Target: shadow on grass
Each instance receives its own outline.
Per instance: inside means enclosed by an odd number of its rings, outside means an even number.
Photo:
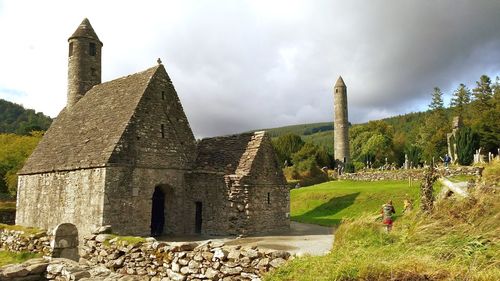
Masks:
[[[303,214],[291,217],[293,220],[301,222],[317,224],[325,226],[338,226],[341,222],[341,218],[325,218],[331,216],[352,205],[360,192],[355,192],[357,193],[353,193],[341,196],[331,198],[328,202],[324,203],[309,211]]]

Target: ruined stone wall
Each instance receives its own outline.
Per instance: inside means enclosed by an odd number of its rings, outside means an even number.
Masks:
[[[219,173],[201,172],[194,172],[187,175],[187,187],[188,185],[187,199],[184,207],[186,208],[186,220],[188,223],[187,233],[195,233],[195,202],[202,202],[202,223],[201,234],[215,235],[234,234],[230,229],[228,221],[230,211],[228,197],[228,191],[224,181],[223,175]]]
[[[19,178],[17,201],[16,224],[24,226],[30,226],[51,230],[60,223],[65,222],[72,223],[76,225],[82,234],[90,233],[97,225],[102,225],[102,221],[104,194],[104,188],[106,173],[106,168],[95,168],[93,169],[85,169],[74,171],[57,172],[27,175],[20,175]]]
[[[261,147],[254,161],[250,175],[244,182],[248,181],[250,186],[249,191],[248,203],[249,217],[248,231],[251,233],[260,233],[282,231],[289,229],[290,223],[290,207],[289,188],[287,187],[285,179],[270,141],[266,138],[262,143]]]
[[[203,243],[183,242],[173,243],[153,241],[133,243],[122,241],[118,238],[110,239],[104,235],[93,235],[87,237],[84,241],[82,258],[92,265],[102,265],[120,274],[137,275],[160,278],[166,277],[170,280],[259,280],[261,275],[284,264],[291,257],[290,253],[283,251],[267,250],[256,248],[243,248],[239,246],[226,246],[222,243],[209,241]]]
[[[19,230],[0,229],[0,249],[1,249],[13,252],[23,252],[40,253],[44,255],[49,255],[52,253],[52,249],[50,246],[50,241],[51,237],[47,233],[46,231],[41,230],[37,233],[33,234],[28,234],[23,231]]]
[[[391,180],[408,180],[411,176],[411,179],[415,180],[419,180],[423,178],[424,169],[401,169],[399,170],[392,170],[382,171],[372,170],[362,171],[354,173],[345,173],[338,177],[341,179],[348,180],[370,181]],[[437,168],[437,173],[442,177],[448,177],[460,175],[466,175],[473,176],[480,175],[482,171],[483,167],[476,167],[460,166],[458,167],[451,167],[447,169],[441,167]]]
[[[187,233],[188,225],[184,211],[186,207],[185,204],[185,186],[184,171],[180,170],[124,167],[109,167],[107,172],[106,181],[106,189],[104,199],[104,211],[103,224],[112,226],[114,232],[121,235],[131,235],[150,236],[150,229],[153,193],[156,186],[161,186],[165,193],[165,219],[164,234],[182,234]]]

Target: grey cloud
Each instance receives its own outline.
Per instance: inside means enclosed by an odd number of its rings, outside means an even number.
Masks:
[[[481,0],[477,1],[453,0],[429,1],[402,0],[394,1],[327,1],[320,1],[281,1],[282,6],[277,8],[274,1],[260,1],[260,9],[276,9],[267,14],[254,7],[255,1],[181,1],[172,6],[166,4],[160,9],[139,6],[124,14],[103,12],[88,16],[104,44],[103,63],[104,81],[142,70],[155,64],[156,58],[161,57],[182,101],[195,135],[199,137],[235,133],[253,129],[332,120],[332,87],[340,74],[348,86],[350,121],[356,123],[427,108],[433,87],[438,85],[448,96],[461,83],[465,83],[471,88],[481,74],[500,75],[500,1]],[[179,15],[178,19],[170,21],[163,10],[170,9],[169,16]],[[172,11],[182,6],[182,11]],[[296,3],[302,8],[297,12]]]

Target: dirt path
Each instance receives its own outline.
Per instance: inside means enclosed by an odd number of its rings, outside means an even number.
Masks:
[[[191,237],[187,239],[184,237],[171,238],[167,237],[159,240],[170,241],[179,241],[183,240],[198,241],[204,241],[208,240],[217,241],[221,241],[228,245],[257,246],[264,248],[278,250],[283,250],[300,255],[306,254],[315,255],[322,255],[331,250],[333,245],[334,237],[333,233],[334,229],[333,227],[325,227],[311,224],[307,224],[295,222],[291,222],[291,228],[289,232],[284,233],[280,233],[262,236],[251,236],[243,238],[225,237],[197,237]]]

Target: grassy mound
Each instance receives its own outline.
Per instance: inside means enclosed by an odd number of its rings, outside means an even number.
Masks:
[[[373,214],[378,214],[382,205],[392,199],[398,215],[400,215],[403,209],[403,201],[407,196],[415,202],[418,197],[419,191],[419,182],[414,182],[411,188],[406,181],[379,181],[373,182],[351,181],[333,181],[320,184],[314,186],[291,190],[291,217],[294,221],[317,224],[327,226],[334,226],[339,225],[343,218],[355,218],[366,212]]]
[[[330,254],[320,257],[305,257],[296,259],[266,276],[264,280],[500,280],[500,235],[500,195],[492,189],[478,189],[467,199],[451,198],[437,202],[433,214],[423,214],[417,211],[401,217],[397,220],[391,233],[386,233],[375,215],[366,214],[355,219],[344,221],[336,232],[334,247]]]

